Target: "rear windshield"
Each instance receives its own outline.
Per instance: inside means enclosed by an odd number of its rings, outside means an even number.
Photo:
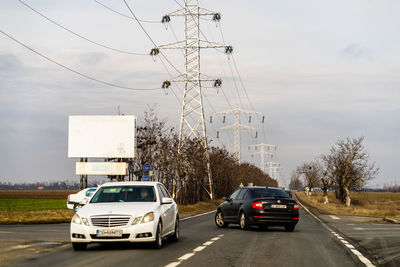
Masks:
[[[286,192],[280,189],[272,188],[254,188],[253,191],[256,198],[270,197],[281,198],[292,198]]]
[[[107,187],[101,187],[96,193],[93,197],[90,202],[93,203],[118,202],[156,202],[156,196],[155,191],[153,186],[109,186]]]

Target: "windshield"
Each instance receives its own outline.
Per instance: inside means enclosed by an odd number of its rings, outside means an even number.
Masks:
[[[290,196],[284,191],[280,189],[272,188],[254,188],[253,191],[256,198],[270,197],[281,198],[290,198]]]
[[[106,187],[101,187],[96,193],[91,200],[90,203],[95,203],[116,202],[156,202],[156,196],[155,191],[153,186],[108,186]]]

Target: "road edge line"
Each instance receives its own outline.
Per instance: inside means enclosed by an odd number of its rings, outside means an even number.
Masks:
[[[327,229],[342,245],[360,260],[365,266],[370,267],[376,267],[373,263],[360,252],[356,249],[345,239],[334,231],[319,218],[314,214],[297,199],[297,202],[311,215]]]
[[[216,210],[212,210],[214,211],[211,211],[204,213],[199,214],[187,217],[185,217],[179,220],[182,221],[190,219],[201,216],[216,212]]]

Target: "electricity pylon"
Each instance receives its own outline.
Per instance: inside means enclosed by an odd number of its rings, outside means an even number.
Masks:
[[[212,179],[208,146],[202,94],[202,82],[213,82],[215,87],[219,87],[222,83],[220,79],[215,79],[201,73],[200,66],[200,50],[204,48],[225,48],[225,53],[229,54],[233,51],[232,47],[200,39],[200,16],[212,16],[213,21],[218,21],[222,18],[219,13],[214,12],[199,7],[198,0],[185,0],[183,8],[165,15],[162,19],[162,23],[169,23],[172,16],[183,16],[185,25],[185,40],[179,41],[169,44],[159,46],[152,49],[150,55],[154,56],[160,53],[160,49],[184,49],[185,53],[185,72],[177,77],[164,81],[162,88],[168,88],[172,82],[184,82],[184,93],[181,114],[178,150],[178,157],[180,158],[184,138],[196,137],[202,140],[206,155],[209,190],[206,189],[211,199],[213,198],[212,185]]]
[[[265,155],[269,155],[272,158],[276,149],[276,147],[277,146],[268,144],[260,143],[262,144],[250,145],[249,148],[254,148],[256,151],[258,147],[260,150],[259,152],[251,153],[253,154],[260,155],[260,168],[263,172],[267,171],[265,169],[266,162],[265,161]]]
[[[260,112],[243,110],[238,107],[234,108],[234,109],[215,113],[213,114],[220,115],[224,115],[233,114],[235,118],[235,122],[232,125],[220,128],[222,130],[234,129],[234,155],[237,161],[240,163],[241,157],[241,131],[242,129],[246,129],[255,130],[255,128],[241,124],[241,114],[258,114],[262,115],[262,113]]]
[[[280,186],[285,186],[284,182],[281,176],[281,172],[282,168],[281,169],[280,163],[272,161],[268,162],[267,161],[266,166],[268,171],[267,172],[271,178],[272,178],[277,181],[279,187]]]

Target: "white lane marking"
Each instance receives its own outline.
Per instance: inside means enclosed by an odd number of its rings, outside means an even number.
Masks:
[[[200,246],[196,248],[192,251],[198,252],[202,251],[205,247],[206,249],[206,246]]]
[[[364,228],[360,227],[355,227],[352,229],[357,230],[364,230]]]
[[[352,253],[357,256],[360,261],[366,265],[364,266],[371,267],[375,267],[375,265],[370,262],[372,261],[369,260],[364,256],[357,250],[353,247],[354,248],[349,248]],[[310,211],[304,205],[298,201],[297,201],[304,209],[318,221],[331,233],[336,236],[336,238],[342,237],[336,233],[328,226],[323,222],[315,215]],[[341,242],[346,241],[342,238],[344,240],[340,240]],[[357,253],[354,252],[356,251]]]
[[[212,211],[200,214],[195,215],[188,217],[186,217],[179,220],[182,221],[190,219],[201,216],[216,212],[216,210],[214,210]]]
[[[13,232],[4,231],[0,231],[0,233],[9,234],[13,234]]]
[[[216,237],[212,238],[213,241],[208,241],[197,247],[191,252],[184,255],[178,258],[178,261],[172,262],[164,266],[165,267],[175,267],[179,265],[184,261],[188,259],[196,254],[196,252],[199,252],[206,248],[208,246],[212,244],[216,241],[220,239],[225,235],[221,234]]]
[[[188,253],[184,255],[177,259],[180,261],[186,260],[193,256],[195,254],[193,253]]]
[[[329,217],[333,218],[331,219],[339,220],[340,218],[336,216],[332,215],[329,215]]]

